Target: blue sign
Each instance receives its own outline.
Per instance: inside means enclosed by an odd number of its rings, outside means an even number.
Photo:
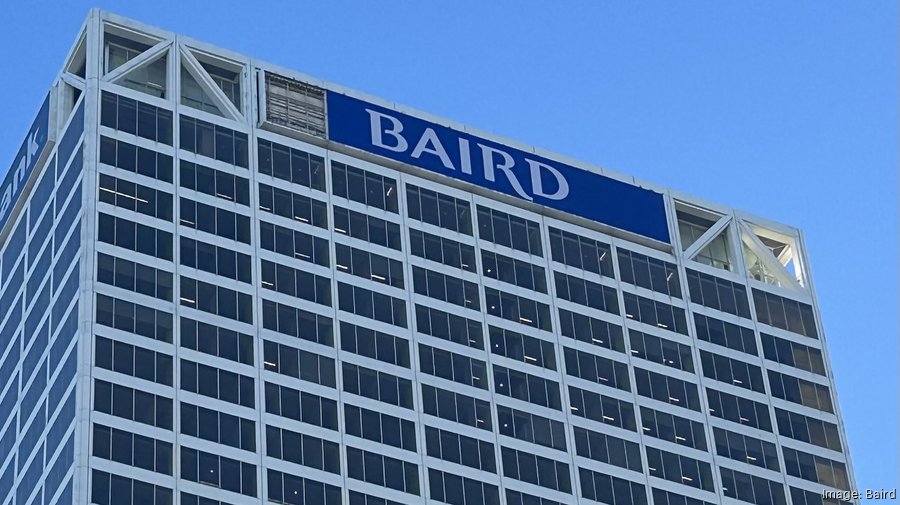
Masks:
[[[5,178],[0,186],[0,231],[4,227],[17,200],[36,165],[49,139],[50,95],[48,94],[42,105]]]
[[[668,243],[669,238],[663,194],[542,157],[354,98],[329,91],[327,95],[328,136],[330,140],[525,200]]]

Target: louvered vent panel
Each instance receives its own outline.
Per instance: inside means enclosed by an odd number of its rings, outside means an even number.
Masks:
[[[295,80],[266,72],[265,76],[266,84],[266,120],[271,123],[322,138],[326,137],[324,94],[323,89]]]

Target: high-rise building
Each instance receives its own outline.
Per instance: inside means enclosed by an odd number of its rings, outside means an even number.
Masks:
[[[854,488],[849,456],[802,235],[798,229],[500,138],[105,12],[91,11],[0,190],[0,505],[449,504],[557,505],[841,504],[858,501],[840,493]]]

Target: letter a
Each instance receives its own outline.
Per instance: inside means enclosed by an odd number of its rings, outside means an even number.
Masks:
[[[415,158],[419,158],[423,152],[432,154],[438,156],[441,160],[444,167],[450,170],[455,170],[450,158],[437,135],[432,128],[426,128],[421,138],[411,153],[411,157]]]

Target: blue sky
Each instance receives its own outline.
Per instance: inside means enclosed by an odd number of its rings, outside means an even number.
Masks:
[[[90,7],[95,6],[508,137],[800,227],[804,231],[859,487],[896,487],[898,472],[898,13],[898,2],[662,2],[568,2],[564,11],[557,2],[266,2],[266,8],[246,9],[264,2],[65,1],[56,6],[16,0],[4,4],[4,30],[0,31],[0,96],[5,97],[0,122],[0,170],[5,171]]]

